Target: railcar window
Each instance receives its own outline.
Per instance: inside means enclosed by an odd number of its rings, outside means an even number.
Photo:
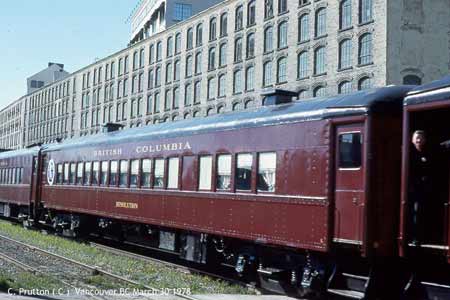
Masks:
[[[112,186],[116,186],[117,184],[117,179],[118,163],[117,161],[111,161],[110,164],[110,170],[109,185]]]
[[[21,173],[20,175],[21,168],[17,168],[16,171],[16,184],[20,184],[21,182]]]
[[[0,183],[2,183],[3,185],[4,181],[4,169],[0,169]]]
[[[89,185],[90,181],[91,173],[91,162],[87,162],[85,163],[84,172],[84,179],[83,184],[85,185]],[[97,170],[98,172],[98,169]]]
[[[83,184],[83,163],[78,163],[77,168],[77,184]]]
[[[16,169],[14,168],[12,168],[12,170],[11,183],[14,184],[16,183]]]
[[[361,133],[357,132],[355,133],[344,133],[339,136],[339,168],[358,168],[361,166],[362,148],[362,137]]]
[[[107,177],[108,165],[108,161],[102,161],[101,166],[101,173],[100,184],[103,185],[107,185]]]
[[[139,160],[133,160],[131,161],[130,180],[130,187],[137,187],[139,170]]]
[[[127,186],[128,176],[128,161],[124,160],[120,161],[120,173],[119,184],[121,187],[125,187]]]
[[[199,166],[199,190],[211,190],[212,180],[211,181],[212,175],[212,156],[202,156],[204,157],[200,157]]]
[[[217,181],[216,185],[218,190],[230,190],[231,186],[231,155],[219,155],[217,158]]]
[[[157,188],[163,188],[164,186],[164,178],[165,168],[164,159],[155,159],[155,166],[154,183],[154,187]]]
[[[258,159],[258,180],[257,187],[258,191],[262,191],[273,192],[275,191],[276,165],[276,153],[260,153]]]
[[[237,156],[236,173],[236,189],[239,190],[251,190],[251,180],[252,166],[253,158],[252,154],[238,154]]]
[[[100,163],[98,162],[94,162],[93,165],[93,173],[92,184],[94,185],[98,185],[100,181]]]
[[[76,172],[76,165],[75,163],[71,163],[70,165],[70,169],[69,178],[70,184],[75,184]]]
[[[179,168],[179,158],[171,158],[169,159],[168,172],[168,188],[172,189],[176,189],[178,188]]]
[[[64,166],[64,183],[67,184],[69,183],[69,163],[65,163]]]
[[[20,178],[20,183],[23,183],[23,168],[20,168],[20,173],[19,173],[20,175],[19,180]]]
[[[151,187],[151,173],[152,161],[149,159],[144,159],[142,162],[142,168],[141,187],[143,187],[147,188]]]
[[[8,171],[8,184],[12,184],[12,169],[9,168]]]
[[[63,182],[63,165],[61,164],[57,164],[57,181],[56,179],[57,184],[62,184]]]

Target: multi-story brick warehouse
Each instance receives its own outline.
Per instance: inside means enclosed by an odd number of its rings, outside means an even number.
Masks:
[[[300,99],[348,92],[369,87],[394,84],[427,82],[446,75],[449,69],[449,33],[450,8],[447,0],[424,1],[420,0],[322,0],[318,1],[296,0],[227,0],[127,48],[73,73],[69,77],[44,87],[18,100],[23,103],[23,135],[18,144],[6,144],[10,147],[18,147],[40,142],[51,142],[59,138],[67,138],[98,133],[102,123],[115,122],[131,127],[186,118],[199,117],[262,105],[261,93],[264,89],[276,87],[297,92]]]

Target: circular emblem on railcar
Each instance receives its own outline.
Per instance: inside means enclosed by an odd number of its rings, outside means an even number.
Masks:
[[[48,164],[47,171],[47,180],[49,185],[53,185],[55,177],[55,164],[53,160],[54,159],[51,159]]]

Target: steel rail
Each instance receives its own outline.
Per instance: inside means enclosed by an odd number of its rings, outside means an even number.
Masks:
[[[47,255],[53,257],[57,258],[89,270],[93,272],[94,274],[98,274],[102,275],[131,284],[138,286],[144,287],[145,289],[150,290],[155,292],[159,291],[159,289],[151,287],[130,279],[126,278],[122,276],[111,273],[100,268],[96,266],[91,266],[86,264],[48,251],[13,239],[3,235],[0,235],[0,239],[20,245],[29,249],[33,251],[39,252]],[[178,293],[174,293],[171,295],[188,300],[199,300],[191,296]],[[27,266],[26,264],[23,264],[24,267]]]

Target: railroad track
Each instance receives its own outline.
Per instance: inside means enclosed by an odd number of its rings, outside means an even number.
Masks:
[[[245,283],[244,282],[233,279],[217,274],[191,267],[185,266],[178,264],[155,258],[120,249],[95,242],[89,241],[89,245],[96,248],[101,249],[110,253],[125,256],[131,258],[140,260],[144,262],[154,263],[158,263],[168,267],[188,273],[204,275],[210,277],[228,282],[245,287],[259,294],[259,291],[254,285]]]
[[[144,288],[148,291],[154,291],[156,295],[160,289],[154,288],[116,274],[111,273],[95,266],[91,266],[57,254],[39,248],[10,238],[2,235],[0,235],[0,249],[1,247],[1,241],[10,243],[28,250],[34,253],[38,253],[52,259],[60,260],[69,265],[75,266],[80,269],[86,270],[92,275],[102,275],[124,283],[138,287]],[[0,258],[10,263],[27,272],[37,273],[49,276],[50,274],[28,263],[26,263],[20,260],[14,255],[8,255],[2,252],[0,254]],[[185,295],[180,293],[173,293],[171,295],[181,299],[192,300],[199,300],[189,295]],[[73,289],[76,288],[76,285],[60,278],[57,276],[51,276],[53,277],[65,285]],[[90,295],[92,298],[105,300],[105,298]]]

